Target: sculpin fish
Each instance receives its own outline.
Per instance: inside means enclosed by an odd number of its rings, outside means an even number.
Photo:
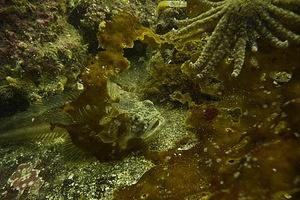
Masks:
[[[134,140],[139,139],[145,141],[151,137],[155,133],[160,130],[164,123],[164,119],[151,101],[147,100],[142,101],[138,101],[130,99],[122,99],[117,103],[112,103],[111,106],[107,107],[108,111],[108,114],[100,120],[100,125],[103,126],[103,131],[99,132],[99,136],[104,143],[116,143],[122,149],[126,149],[130,140]]]
[[[90,91],[89,97],[93,99],[79,97],[73,100],[74,105],[70,113],[66,108],[70,105],[64,105],[66,101],[65,98],[62,98],[62,103],[49,104],[52,106],[42,106],[40,111],[34,107],[33,111],[27,111],[28,115],[19,114],[19,117],[9,123],[5,124],[5,134],[0,134],[0,139],[3,143],[9,140],[39,140],[39,138],[53,138],[57,131],[50,132],[54,127],[66,130],[64,132],[68,134],[74,145],[100,158],[104,157],[109,158],[113,155],[127,151],[141,144],[145,144],[150,137],[161,129],[165,121],[161,114],[150,100],[139,100],[135,94],[130,92],[125,91],[115,83],[108,81],[105,91],[101,91],[99,98],[95,100],[95,95],[94,91]],[[18,123],[25,126],[19,126],[15,129],[11,127]],[[31,119],[39,119],[34,121],[34,124]],[[77,100],[81,103],[76,105]],[[46,134],[46,137],[42,136]]]

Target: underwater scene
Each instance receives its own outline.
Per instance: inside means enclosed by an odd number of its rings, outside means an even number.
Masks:
[[[0,0],[0,200],[300,200],[300,0],[42,0]]]

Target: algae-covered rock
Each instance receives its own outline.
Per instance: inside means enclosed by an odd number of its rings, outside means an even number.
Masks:
[[[100,163],[92,159],[85,160],[84,157],[74,161],[75,152],[70,151],[68,156],[65,157],[67,148],[61,147],[62,142],[50,143],[48,139],[47,143],[41,143],[37,145],[26,145],[22,147],[13,146],[0,149],[0,153],[2,158],[0,164],[0,170],[2,175],[0,179],[1,189],[0,187],[1,194],[0,195],[1,199],[25,198],[38,199],[113,199],[113,192],[119,188],[129,185],[135,184],[144,173],[153,167],[153,163],[140,156],[131,155],[123,160],[111,162],[104,162]]]
[[[84,38],[89,45],[91,51],[96,53],[99,46],[97,39],[97,32],[102,30],[104,22],[110,20],[116,15],[120,12],[126,12],[137,17],[141,22],[143,24],[147,26],[153,26],[155,22],[155,10],[156,6],[154,1],[148,0],[144,1],[132,0],[125,1],[111,0],[80,0],[74,8],[71,13],[70,18],[71,23],[75,25],[78,29],[82,31]]]
[[[19,88],[26,91],[30,96],[37,96],[30,101],[36,101],[36,98],[42,98],[63,91],[65,87],[69,87],[76,83],[79,74],[86,60],[87,54],[85,45],[76,29],[68,23],[67,18],[68,9],[66,1],[53,1],[35,2],[26,1],[2,1],[0,13],[1,17],[0,21],[1,25],[0,32],[1,37],[0,46],[0,55],[1,75],[0,80],[2,84],[7,83],[6,77],[11,77],[15,79],[22,79],[23,83],[19,83]],[[26,88],[26,83],[34,86],[30,89]]]

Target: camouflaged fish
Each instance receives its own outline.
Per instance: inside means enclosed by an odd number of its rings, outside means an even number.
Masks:
[[[25,126],[7,130],[4,134],[0,134],[0,141],[5,142],[9,140],[33,140],[43,138],[53,138],[58,133],[68,134],[73,143],[78,147],[91,153],[97,157],[102,157],[104,153],[108,155],[112,152],[119,152],[130,149],[140,141],[145,142],[153,135],[162,128],[165,121],[154,105],[150,100],[140,100],[132,93],[124,91],[116,84],[108,81],[106,90],[108,94],[101,94],[105,96],[104,100],[96,105],[88,102],[82,107],[76,108],[76,112],[70,113],[66,112],[62,109],[58,109],[54,106],[48,106],[49,110],[42,106],[43,110],[36,115],[30,111],[27,111],[30,119],[21,117],[13,120],[9,124],[10,126],[4,125],[5,129],[16,123],[24,124],[22,121],[26,121]],[[30,123],[33,118],[39,118],[38,122]],[[65,104],[61,103],[55,103],[60,107]],[[64,129],[66,131],[56,131]],[[37,110],[36,106],[33,110]],[[18,115],[22,116],[22,112]]]
[[[75,140],[80,137],[81,138],[85,137],[90,140],[94,140],[94,146],[100,146],[100,143],[109,144],[121,150],[125,150],[131,148],[133,142],[134,147],[134,142],[141,141],[145,142],[154,134],[161,129],[165,121],[161,114],[150,100],[140,100],[132,93],[124,91],[115,83],[108,81],[107,86],[107,94],[109,98],[109,102],[104,109],[104,114],[100,114],[102,109],[94,105],[89,105],[82,109],[81,108],[79,119],[74,120],[81,124],[82,131],[78,134],[78,129],[69,131],[76,136]],[[88,134],[82,135],[83,132],[88,132]],[[86,140],[81,139],[81,143]],[[96,151],[95,149],[91,151]]]
[[[130,99],[122,99],[117,103],[113,103],[108,107],[108,114],[99,121],[100,125],[103,126],[103,131],[99,132],[99,136],[104,143],[115,143],[122,149],[126,149],[130,140],[140,139],[145,141],[151,137],[155,133],[160,130],[164,123],[164,119],[151,101],[147,100],[142,101],[138,101]]]

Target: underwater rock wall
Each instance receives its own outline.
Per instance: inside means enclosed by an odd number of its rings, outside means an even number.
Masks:
[[[0,154],[3,158],[0,163],[0,197],[4,199],[18,198],[45,199],[168,199],[172,200],[193,199],[300,199],[300,189],[300,117],[300,68],[298,60],[300,49],[298,41],[299,33],[300,6],[298,0],[262,0],[178,1],[122,1],[81,0],[72,2],[45,2],[45,9],[60,6],[63,10],[50,9],[49,14],[53,12],[61,17],[47,23],[65,23],[67,29],[77,35],[70,45],[63,39],[69,35],[60,34],[54,39],[55,43],[35,41],[39,44],[48,44],[56,50],[67,46],[73,53],[79,51],[84,53],[77,61],[67,61],[64,66],[66,77],[73,74],[67,70],[69,65],[80,68],[74,79],[68,79],[60,90],[54,90],[50,93],[42,93],[42,83],[36,81],[33,76],[24,77],[17,73],[13,76],[3,69],[3,89],[3,105],[13,109],[15,104],[21,106],[16,110],[26,110],[10,117],[0,119]],[[23,8],[17,16],[40,10],[38,2],[22,1],[18,2],[5,2],[0,15],[10,18],[17,8]],[[25,106],[13,100],[21,95],[30,95],[39,90],[44,103],[29,105],[34,99],[27,100]],[[76,95],[68,95],[67,90],[52,99],[43,97],[62,90],[66,87],[74,89]],[[53,81],[57,75],[54,70],[50,70],[51,77],[46,69],[40,75]],[[12,21],[3,21],[4,25],[11,28]],[[31,15],[17,20],[33,20]],[[15,113],[10,109],[2,109],[9,114]],[[32,56],[32,63],[41,58]],[[6,38],[3,46],[10,44]],[[56,31],[66,33],[63,28]],[[50,34],[49,28],[44,33]],[[30,66],[30,62],[22,67]],[[239,20],[233,20],[239,15]]]
[[[0,72],[0,77],[1,87],[14,87],[13,91],[21,90],[25,99],[31,102],[40,101],[45,97],[62,92],[67,87],[72,87],[77,82],[79,74],[87,59],[87,47],[83,42],[82,38],[78,32],[72,25],[68,23],[68,14],[71,10],[67,1],[45,1],[41,2],[35,1],[18,1],[1,1],[0,20],[1,27],[0,30],[1,37],[0,44],[0,63],[1,67]],[[2,101],[13,101],[8,98]],[[18,106],[23,107],[16,104],[16,111],[18,111]]]

